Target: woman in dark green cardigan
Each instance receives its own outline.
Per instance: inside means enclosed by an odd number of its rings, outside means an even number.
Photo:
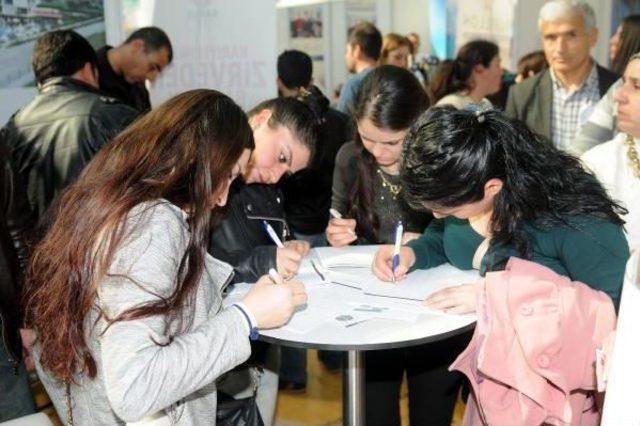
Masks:
[[[496,111],[480,112],[460,111],[449,108],[434,108],[422,115],[409,132],[406,138],[401,176],[409,205],[430,209],[436,217],[421,237],[401,248],[401,263],[396,272],[396,278],[400,279],[414,268],[426,269],[448,262],[461,269],[478,268],[482,274],[488,271],[503,269],[509,257],[516,256],[534,261],[609,295],[617,308],[619,303],[624,271],[629,252],[623,232],[623,223],[618,214],[625,211],[610,198],[595,177],[583,169],[579,160],[543,142],[522,123],[508,118]],[[462,283],[431,295],[424,303],[431,308],[453,313],[475,312],[475,285]],[[384,245],[375,256],[374,271],[381,279],[392,280],[390,264],[393,247]]]

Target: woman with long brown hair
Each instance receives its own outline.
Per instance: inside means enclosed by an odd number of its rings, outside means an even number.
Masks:
[[[632,56],[640,51],[640,15],[630,15],[624,18],[609,41],[611,66],[611,70],[617,74],[623,75],[627,64]]]
[[[230,279],[231,268],[206,254],[208,230],[216,207],[225,205],[230,182],[245,169],[254,140],[244,112],[229,98],[217,91],[201,89],[178,95],[134,122],[96,155],[76,182],[65,191],[51,214],[49,229],[34,250],[27,290],[27,315],[38,336],[34,350],[40,376],[60,416],[78,424],[119,424],[138,420],[163,411],[175,424],[215,424],[216,378],[245,360],[250,354],[249,335],[255,336],[255,329],[281,326],[291,315],[295,305],[307,299],[301,282],[274,285],[263,276],[239,304],[221,309],[221,291]]]

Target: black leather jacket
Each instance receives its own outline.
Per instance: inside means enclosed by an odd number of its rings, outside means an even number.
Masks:
[[[276,247],[264,230],[262,221],[266,220],[274,229],[283,241],[289,239],[290,233],[285,221],[282,196],[276,185],[253,184],[248,185],[237,179],[231,186],[226,210],[223,219],[213,228],[209,245],[209,252],[215,257],[232,265],[235,270],[234,282],[254,282],[261,276],[268,273],[269,268],[276,268]]]
[[[2,140],[2,131],[0,131],[0,344],[4,345],[10,361],[16,365],[21,358],[22,351],[19,329],[22,325],[21,298],[21,284],[26,270],[27,254],[25,234],[30,231],[34,223],[34,219],[19,176],[11,164],[8,151]]]
[[[136,111],[114,99],[101,95],[98,90],[78,80],[67,77],[54,77],[46,81],[39,89],[39,93],[30,103],[14,114],[6,124],[6,142],[10,149],[13,162],[27,187],[28,198],[39,219],[43,213],[57,195],[77,177],[96,152],[132,121],[137,115]]]

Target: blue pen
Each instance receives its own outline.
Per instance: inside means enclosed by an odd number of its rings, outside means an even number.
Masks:
[[[392,260],[392,282],[396,282],[395,272],[400,262],[400,251],[402,239],[403,231],[403,226],[402,221],[399,221],[396,228],[395,241],[394,250]]]
[[[267,234],[277,247],[281,248],[285,247],[284,246],[282,242],[273,228],[266,220],[263,220],[263,226]]]

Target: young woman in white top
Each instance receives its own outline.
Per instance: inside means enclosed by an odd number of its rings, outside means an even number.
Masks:
[[[640,248],[640,161],[638,154],[640,147],[640,54],[636,54],[631,57],[623,76],[623,83],[614,93],[614,98],[616,105],[617,127],[619,133],[610,141],[596,146],[585,153],[582,157],[583,162],[595,173],[612,198],[620,202],[629,212],[622,217],[626,221],[625,228],[630,248]]]

